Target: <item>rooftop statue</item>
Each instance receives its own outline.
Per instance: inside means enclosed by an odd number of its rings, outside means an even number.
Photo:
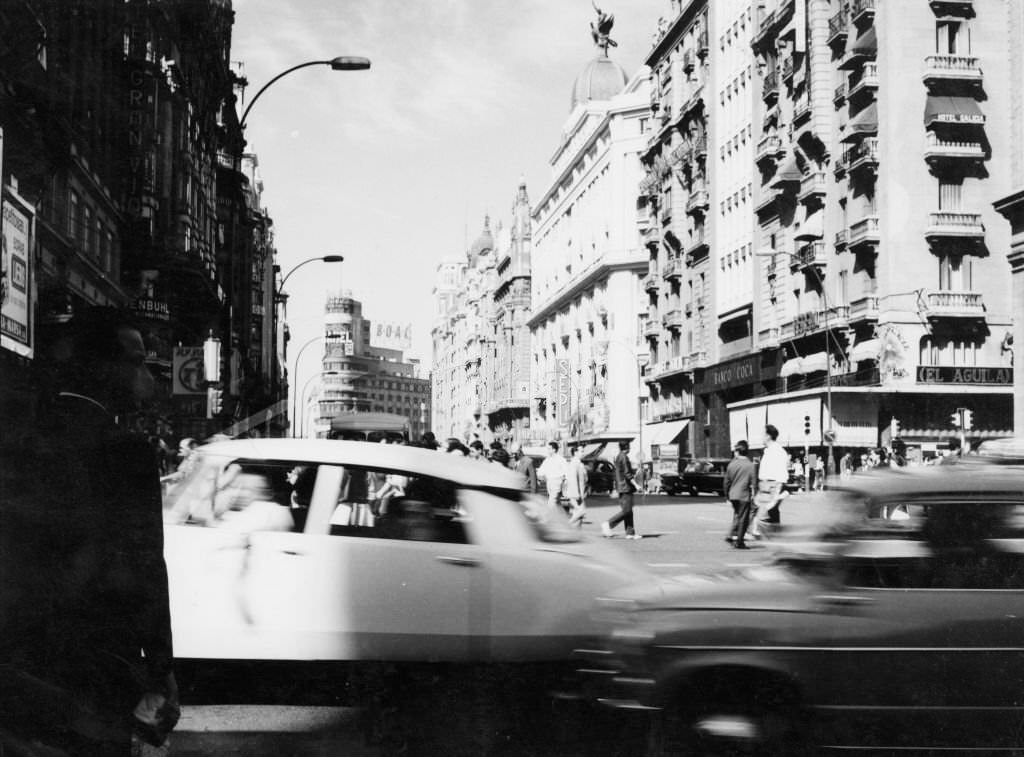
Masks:
[[[617,42],[610,38],[609,34],[614,24],[614,15],[600,10],[592,0],[593,6],[598,15],[597,23],[591,22],[591,31],[593,39],[596,45],[607,55],[608,46],[617,47]]]

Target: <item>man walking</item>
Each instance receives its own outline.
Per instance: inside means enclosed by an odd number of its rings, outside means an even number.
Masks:
[[[558,442],[553,441],[548,443],[549,451],[548,455],[537,470],[537,476],[544,479],[548,495],[549,508],[553,510],[558,507],[567,471],[567,465],[565,460],[559,452],[559,446]]]
[[[516,444],[513,448],[512,454],[513,458],[513,469],[524,477],[527,491],[531,493],[537,493],[537,474],[532,459],[528,456],[524,455],[520,444]]]
[[[633,494],[636,490],[633,480],[634,472],[628,457],[628,451],[631,444],[627,441],[619,442],[619,452],[613,463],[615,490],[618,495],[619,512],[610,519],[602,524],[602,534],[607,538],[612,537],[614,528],[620,523],[624,523],[627,539],[641,539],[640,535],[635,532],[633,510]]]
[[[586,512],[587,476],[587,470],[582,460],[583,447],[579,444],[574,450],[567,467],[564,495],[570,507],[570,524],[581,528]]]
[[[748,444],[746,440],[739,440],[734,448],[734,457],[727,467],[724,480],[724,489],[733,509],[732,525],[726,541],[732,541],[735,548],[746,549],[745,536],[749,524],[756,479],[755,468],[748,456]]]
[[[762,525],[769,524],[775,527],[780,521],[779,507],[784,494],[784,486],[789,477],[788,462],[788,453],[777,441],[779,430],[771,423],[765,427],[765,446],[758,471],[758,490],[754,501],[759,515],[754,522],[754,537],[759,538]]]

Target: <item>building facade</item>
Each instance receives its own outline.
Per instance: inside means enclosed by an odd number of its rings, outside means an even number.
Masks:
[[[414,360],[406,361],[401,350],[372,345],[372,321],[363,315],[362,303],[346,292],[329,296],[325,304],[324,329],[324,351],[319,379],[306,398],[300,397],[301,415],[299,428],[305,436],[325,437],[330,429],[331,419],[337,416],[373,412],[384,412],[402,415],[409,419],[412,436],[415,440],[431,427],[432,415],[430,381],[420,376],[419,363]]]
[[[573,84],[569,116],[551,162],[551,179],[533,208],[533,225],[531,343],[531,435],[538,441],[555,439],[588,445],[588,452],[617,439],[633,441],[642,432],[639,369],[648,352],[641,336],[649,312],[641,281],[648,269],[647,254],[636,228],[636,188],[641,178],[639,156],[646,145],[646,129],[650,128],[650,99],[646,74],[629,77],[608,55],[609,40],[606,33],[594,33],[597,52]]]

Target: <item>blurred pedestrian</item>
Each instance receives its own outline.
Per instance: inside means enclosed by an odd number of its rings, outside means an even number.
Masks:
[[[636,533],[635,528],[633,509],[633,493],[637,490],[634,481],[634,470],[628,456],[630,444],[627,440],[618,443],[619,451],[613,463],[615,490],[620,510],[610,519],[602,524],[602,534],[607,538],[612,537],[614,528],[620,523],[624,524],[627,539],[641,539],[640,535]]]
[[[3,595],[19,597],[15,615],[1,608],[2,661],[18,671],[19,680],[33,681],[52,692],[50,710],[40,710],[40,701],[31,694],[8,702],[0,691],[0,727],[29,730],[30,739],[73,755],[130,755],[134,734],[158,746],[178,721],[178,689],[174,678],[167,577],[163,554],[162,508],[158,470],[146,438],[129,432],[131,416],[152,393],[155,383],[144,362],[146,353],[141,333],[126,313],[109,308],[83,308],[42,342],[49,347],[39,355],[40,386],[46,402],[40,410],[37,441],[46,454],[26,463],[27,490],[33,492],[37,533],[26,534],[5,516],[0,553],[7,553],[12,539],[35,538],[38,547],[18,572],[4,571]],[[29,581],[49,585],[47,596],[28,594]]]
[[[586,514],[587,479],[587,469],[582,460],[583,449],[582,445],[578,445],[574,450],[567,466],[565,481],[564,495],[570,509],[569,514],[570,524],[581,528]]]
[[[436,437],[432,432],[428,430],[421,435],[420,446],[428,449],[437,450],[439,447]]]
[[[476,439],[469,444],[469,458],[475,460],[486,460],[485,449],[483,443],[478,439]]]
[[[521,445],[517,444],[513,447],[512,455],[513,459],[513,470],[521,474],[525,480],[526,490],[532,493],[536,493],[538,488],[536,472],[532,458],[524,454]]]
[[[548,454],[537,470],[537,476],[544,479],[548,496],[548,504],[551,511],[559,506],[559,499],[562,494],[567,472],[567,465],[565,460],[559,452],[559,443],[553,441],[548,443]]]
[[[750,520],[752,503],[756,487],[756,476],[755,467],[748,457],[749,448],[746,440],[739,440],[734,447],[734,456],[726,468],[723,487],[733,510],[732,524],[726,540],[732,542],[736,549],[747,549],[745,538]]]
[[[753,536],[758,539],[765,524],[772,528],[780,523],[780,507],[782,499],[785,495],[784,487],[789,477],[788,456],[785,450],[777,440],[779,432],[774,425],[768,424],[765,428],[764,449],[758,470],[758,486],[754,504],[758,510],[753,526]]]

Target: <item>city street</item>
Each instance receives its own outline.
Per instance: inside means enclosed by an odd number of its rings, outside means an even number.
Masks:
[[[172,739],[174,755],[332,755],[342,752],[353,756],[391,754],[402,745],[396,744],[394,722],[402,722],[401,732],[417,736],[405,739],[409,752],[436,753],[439,747],[449,754],[635,754],[642,737],[642,718],[606,711],[589,710],[572,701],[555,703],[551,721],[534,720],[542,715],[525,706],[503,679],[499,684],[476,671],[435,678],[420,677],[403,682],[402,699],[415,706],[385,711],[382,728],[371,728],[366,708],[230,704],[184,705],[182,719]],[[688,571],[727,570],[770,559],[771,548],[766,542],[752,542],[748,552],[733,550],[724,543],[732,509],[721,498],[708,495],[675,497],[652,495],[636,498],[636,524],[642,540],[624,540],[621,526],[612,540],[656,573],[669,575]],[[821,516],[811,495],[795,494],[783,505],[783,524],[789,530],[809,525]],[[616,501],[602,497],[591,499],[585,530],[599,535],[601,523],[617,510]],[[497,709],[512,726],[489,728]],[[551,729],[551,722],[560,724],[557,731]]]

